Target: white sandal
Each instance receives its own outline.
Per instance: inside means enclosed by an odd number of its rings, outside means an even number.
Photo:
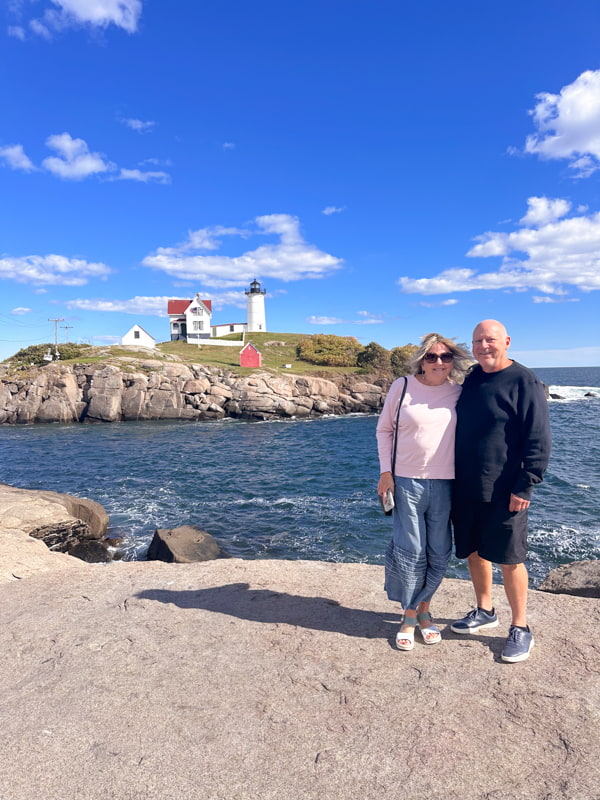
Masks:
[[[397,648],[404,651],[411,651],[414,647],[414,630],[410,632],[399,630],[396,635],[395,643]],[[416,627],[417,625],[417,618],[406,616],[403,619],[402,623]]]
[[[417,613],[418,627],[424,643],[429,645],[437,643],[441,641],[441,634],[438,628],[432,624],[432,615],[428,612]],[[423,623],[430,623],[424,625]]]

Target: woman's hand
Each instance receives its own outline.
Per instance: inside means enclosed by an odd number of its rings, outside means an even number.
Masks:
[[[393,494],[395,489],[392,473],[388,471],[388,472],[381,473],[380,478],[378,484],[378,493],[381,497],[385,496],[388,490],[391,490]]]

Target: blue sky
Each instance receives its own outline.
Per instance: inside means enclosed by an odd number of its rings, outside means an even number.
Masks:
[[[167,298],[200,296],[213,300],[213,323],[245,321],[245,289],[255,276],[266,289],[267,326],[271,332],[333,333],[391,347],[413,342],[432,329],[468,343],[474,324],[488,317],[503,320],[512,336],[512,354],[530,366],[599,365],[600,209],[600,5],[597,0],[459,1],[349,0],[218,0],[9,0],[0,11],[0,174],[2,203],[0,249],[0,359],[27,345],[54,340],[54,319],[58,319],[59,341],[116,342],[136,322],[160,341],[168,339]]]

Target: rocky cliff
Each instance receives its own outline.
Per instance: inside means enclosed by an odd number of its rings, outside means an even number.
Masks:
[[[338,383],[331,380],[290,374],[280,376],[265,372],[256,372],[248,376],[238,376],[229,371],[197,365],[128,359],[126,364],[81,364],[72,366],[53,363],[18,378],[3,378],[0,383],[0,424],[16,424],[62,422],[111,422],[123,420],[149,420],[172,419],[202,420],[229,417],[264,420],[280,417],[312,417],[330,414],[367,413],[379,411],[385,397],[385,389],[358,378],[346,378]]]

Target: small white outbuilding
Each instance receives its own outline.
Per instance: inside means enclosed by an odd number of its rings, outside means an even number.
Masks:
[[[139,325],[135,324],[121,339],[121,345],[135,345],[153,349],[156,347],[156,340]]]

